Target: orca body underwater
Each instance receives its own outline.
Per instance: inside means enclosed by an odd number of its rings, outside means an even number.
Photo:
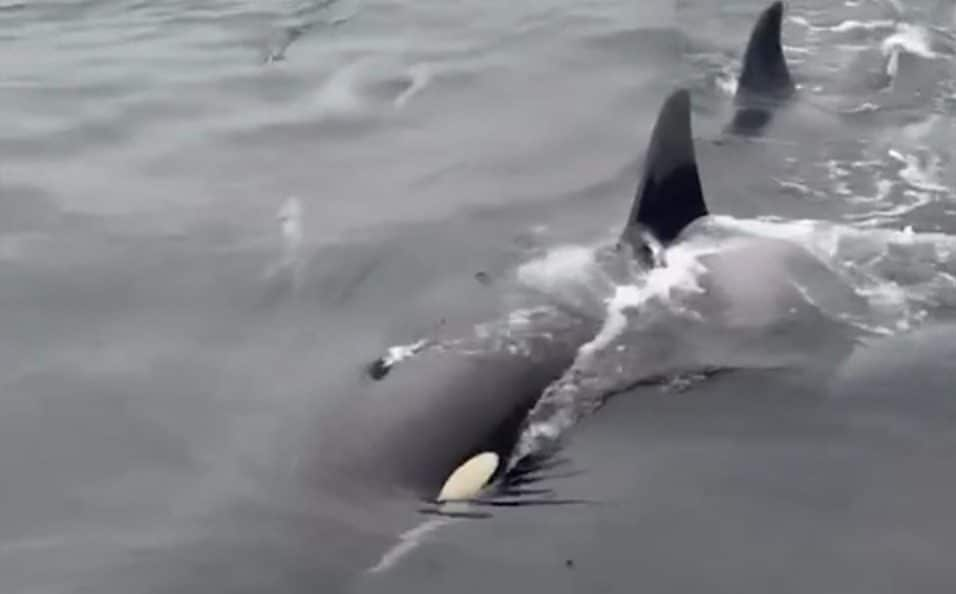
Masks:
[[[764,134],[787,111],[799,105],[797,121],[786,129],[794,135],[809,127],[818,129],[831,125],[833,117],[838,117],[842,123],[851,124],[870,117],[867,110],[857,113],[855,109],[839,117],[830,109],[812,105],[806,101],[797,101],[799,93],[783,51],[782,36],[784,5],[778,0],[771,4],[761,13],[752,29],[742,60],[742,66],[734,98],[735,113],[726,132],[746,137]],[[866,100],[883,108],[898,108],[931,98],[940,80],[949,79],[948,64],[933,57],[933,53],[953,53],[941,36],[902,21],[897,24],[897,32],[883,42],[883,46],[864,51],[853,67],[850,79],[855,78],[857,71],[869,71],[866,56],[872,53],[880,54],[879,84],[867,84]],[[925,38],[925,48],[907,48],[906,37]],[[938,8],[936,12],[945,12],[945,8]],[[904,15],[895,15],[899,21]]]
[[[438,495],[443,483],[458,467],[481,453],[493,452],[501,463],[491,480],[499,479],[519,440],[528,414],[548,388],[574,365],[581,346],[592,340],[605,321],[576,311],[538,311],[522,322],[488,334],[477,331],[453,344],[426,345],[402,362],[389,366],[380,359],[373,364],[359,394],[344,398],[319,421],[317,456],[310,465],[329,482],[370,482],[431,501]],[[638,367],[628,371],[637,380],[704,368],[736,365],[753,357],[772,360],[760,338],[783,327],[800,327],[816,309],[805,301],[804,288],[794,284],[794,275],[809,275],[828,286],[843,286],[825,266],[799,247],[786,241],[741,236],[724,252],[718,250],[700,259],[708,271],[702,279],[702,292],[690,301],[704,319],[702,323],[662,316],[650,325],[652,336],[626,345]],[[691,135],[690,93],[680,89],[665,99],[647,148],[643,176],[618,244],[623,258],[635,258],[650,270],[666,265],[667,250],[689,238],[707,239],[711,233]],[[821,340],[821,333],[812,333],[807,339]],[[777,345],[791,345],[794,341],[787,339]],[[779,358],[767,365],[782,364]]]
[[[439,502],[438,512],[452,516],[460,507],[444,505],[443,497],[484,499],[482,488],[490,484],[490,500],[499,495],[528,502],[526,468],[513,467],[520,480],[509,484],[508,465],[523,434],[528,415],[548,389],[574,365],[580,350],[603,327],[603,320],[574,312],[545,309],[488,334],[478,330],[453,343],[429,345],[372,377],[366,374],[318,400],[319,415],[301,415],[304,444],[294,439],[291,472],[283,464],[262,488],[206,513],[170,545],[161,544],[149,555],[135,555],[102,578],[92,576],[84,592],[254,592],[265,582],[291,593],[350,586],[367,570],[390,567],[391,560],[440,517],[421,522],[412,501]],[[814,258],[785,242],[743,237],[726,251],[716,251],[701,258],[708,271],[701,279],[703,291],[694,298],[703,322],[648,312],[651,323],[627,344],[635,368],[628,371],[636,379],[707,367],[752,362],[755,354],[765,358],[778,334],[784,345],[794,343],[780,327],[806,326],[808,310],[801,292],[790,283],[802,267],[816,270]],[[649,267],[648,275],[668,267],[668,257],[686,243],[709,238],[709,213],[702,192],[691,133],[689,92],[680,89],[665,99],[647,148],[642,178],[619,240],[621,258],[635,255]],[[814,324],[803,334],[817,341],[806,347],[819,357],[818,342],[833,342]],[[449,477],[460,477],[464,466],[473,483],[448,488]],[[561,503],[560,499],[544,499],[542,503]]]
[[[916,437],[928,437],[932,434],[951,435],[956,423],[956,365],[956,324],[951,322],[927,326],[908,333],[878,339],[870,343],[860,345],[842,364],[828,387],[828,396],[832,405],[841,410],[852,420],[883,418],[910,430],[916,429]]]

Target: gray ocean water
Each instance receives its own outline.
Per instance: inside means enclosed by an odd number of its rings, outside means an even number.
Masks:
[[[630,208],[643,152],[661,102],[678,85],[691,88],[699,165],[709,204],[729,224],[795,240],[835,268],[878,312],[863,325],[868,332],[890,335],[953,316],[956,289],[956,16],[946,3],[798,0],[788,3],[783,41],[802,99],[795,121],[751,142],[721,143],[746,38],[764,3],[750,0],[537,0],[524,2],[405,0],[0,0],[0,593],[401,592],[951,592],[956,585],[952,424],[932,430],[902,413],[883,428],[839,432],[805,403],[816,388],[811,374],[758,371],[714,379],[686,390],[655,385],[619,397],[574,428],[564,455],[568,469],[547,486],[591,505],[504,507],[482,521],[428,520],[399,504],[387,513],[329,505],[284,485],[285,476],[309,463],[312,422],[352,373],[387,347],[427,334],[441,318],[492,315],[494,281],[530,260],[611,237]]]

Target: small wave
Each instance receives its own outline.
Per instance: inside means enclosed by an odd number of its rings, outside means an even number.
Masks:
[[[517,278],[525,284],[545,290],[553,291],[561,286],[581,281],[588,281],[592,279],[595,272],[596,254],[592,247],[576,245],[566,245],[553,248],[542,256],[524,263],[517,270]]]
[[[812,53],[812,50],[810,48],[797,46],[787,45],[783,45],[783,49],[786,54],[791,55],[807,55]]]
[[[848,115],[861,114],[872,113],[880,110],[880,106],[876,104],[869,101],[865,101],[858,106],[847,109],[844,113]]]
[[[301,200],[295,196],[290,196],[282,204],[276,214],[276,220],[279,225],[279,233],[280,245],[278,259],[269,266],[265,272],[265,281],[277,289],[287,285],[295,294],[299,291],[304,280],[303,276],[305,263],[304,244],[305,239],[304,228],[304,211]]]
[[[376,564],[365,571],[370,574],[383,573],[392,568],[411,552],[417,548],[431,535],[440,529],[456,521],[454,517],[444,516],[439,516],[430,519],[406,531],[399,536],[397,543],[387,550]],[[454,507],[467,508],[467,504],[461,504],[455,503]]]
[[[929,31],[924,27],[908,23],[901,23],[896,26],[896,31],[881,43],[881,50],[884,56],[889,56],[895,51],[902,50],[927,59],[935,59],[938,55],[932,50]]]
[[[863,31],[866,32],[872,32],[891,28],[895,26],[896,22],[892,20],[884,19],[869,21],[851,20],[843,21],[835,25],[827,26],[818,26],[808,25],[811,30],[832,32],[837,33],[846,33]]]
[[[357,78],[356,69],[347,67],[336,72],[322,85],[314,97],[314,106],[319,116],[332,117],[340,117],[360,114],[364,103],[363,99],[357,91]]]
[[[934,118],[901,128],[897,128],[872,140],[860,144],[861,153],[850,158],[838,156],[821,160],[816,166],[825,171],[824,186],[817,186],[797,176],[777,180],[778,184],[788,191],[799,195],[816,197],[824,200],[839,196],[841,203],[851,207],[843,216],[844,220],[870,225],[891,223],[931,202],[943,200],[951,191],[947,185],[949,159],[945,152],[937,152],[933,147],[942,131],[948,131],[947,125]]]
[[[394,104],[397,108],[403,108],[413,97],[426,88],[431,81],[433,76],[433,68],[428,64],[422,63],[411,66],[408,71],[411,80],[408,88],[395,99]]]
[[[576,310],[590,309],[614,288],[614,282],[608,271],[600,265],[601,250],[596,246],[562,245],[551,249],[541,256],[528,261],[519,266],[515,275],[519,284],[533,293],[547,296],[548,302]]]
[[[929,156],[925,164],[921,163],[919,156],[901,153],[895,150],[889,150],[889,156],[906,166],[899,172],[900,177],[914,188],[922,191],[947,193],[949,189],[938,180],[942,170],[942,160],[940,156],[934,154]]]
[[[885,72],[890,79],[895,81],[900,73],[900,59],[904,53],[914,55],[924,59],[937,59],[937,54],[932,50],[929,31],[926,27],[905,23],[901,23],[896,26],[896,31],[882,42],[880,48],[883,55],[886,59]]]
[[[774,181],[784,193],[802,198],[806,198],[816,200],[821,200],[826,198],[825,193],[814,189],[806,182],[802,179],[798,178],[790,179],[782,179],[774,178]]]
[[[335,119],[361,117],[371,112],[378,111],[389,105],[395,109],[404,108],[433,81],[435,72],[431,64],[421,63],[409,65],[367,58],[350,64],[339,69],[328,78],[313,97],[313,108],[320,117]]]
[[[290,23],[283,27],[271,38],[267,41],[263,49],[261,59],[263,63],[269,64],[285,60],[288,49],[296,41],[312,30],[323,26],[330,27],[338,26],[348,22],[359,12],[360,4],[356,1],[352,7],[342,0],[321,0],[305,5],[295,12],[290,19]]]
[[[868,300],[871,310],[870,319],[858,319],[854,322],[863,329],[893,332],[912,327],[924,318],[927,306],[949,303],[952,299],[953,290],[949,281],[956,271],[956,265],[951,259],[956,252],[956,237],[940,233],[916,232],[911,229],[867,228],[846,224],[815,220],[780,220],[775,218],[749,219],[715,216],[720,225],[743,232],[792,241],[808,250],[841,276],[855,292]]]
[[[726,95],[732,97],[736,95],[738,88],[738,76],[729,70],[722,70],[715,78],[715,84],[718,89]]]
[[[808,19],[800,15],[792,15],[787,18],[789,22],[808,28],[812,28],[812,25]]]

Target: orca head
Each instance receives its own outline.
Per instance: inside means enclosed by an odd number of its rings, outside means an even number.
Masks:
[[[633,204],[618,245],[629,248],[634,256],[649,267],[660,264],[661,250],[676,239],[689,224],[708,213],[703,195],[692,136],[690,92],[684,88],[673,92],[662,105],[645,154],[643,173]]]
[[[783,52],[781,39],[784,8],[782,2],[778,0],[765,9],[758,19],[752,31],[743,59],[743,65],[734,100],[737,110],[731,127],[736,133],[751,134],[759,132],[771,122],[775,108],[791,99],[796,93],[796,87],[793,81]]]

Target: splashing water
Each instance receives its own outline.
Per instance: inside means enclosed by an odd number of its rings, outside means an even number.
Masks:
[[[592,340],[580,347],[576,358],[570,369],[558,380],[548,387],[528,416],[525,428],[509,464],[510,469],[527,456],[547,448],[580,419],[600,407],[609,394],[634,384],[635,378],[628,377],[625,369],[611,358],[601,357],[606,353],[621,353],[627,346],[616,341],[630,329],[629,314],[641,311],[650,304],[660,305],[680,315],[688,315],[676,297],[682,294],[703,292],[699,280],[705,269],[698,258],[714,249],[690,242],[666,249],[662,257],[665,264],[650,270],[632,284],[618,285],[606,302],[603,325]],[[609,374],[606,368],[609,363],[613,368]]]

